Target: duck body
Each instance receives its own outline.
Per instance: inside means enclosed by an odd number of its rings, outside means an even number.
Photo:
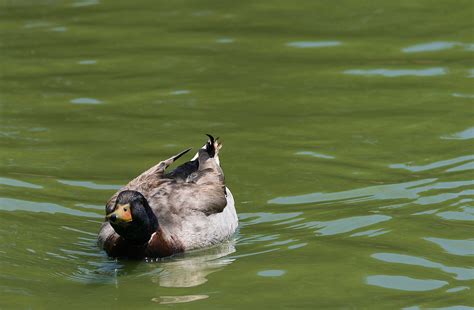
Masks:
[[[149,258],[165,257],[181,252],[208,247],[228,239],[237,231],[238,219],[232,194],[226,186],[218,154],[222,145],[210,135],[209,140],[198,152],[191,161],[185,163],[169,173],[164,172],[166,168],[190,149],[180,153],[156,165],[135,178],[111,197],[106,205],[106,221],[102,224],[98,237],[98,244],[110,257]]]

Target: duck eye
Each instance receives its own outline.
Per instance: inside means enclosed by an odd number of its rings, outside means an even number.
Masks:
[[[124,208],[123,211],[126,212],[127,210],[127,208]]]

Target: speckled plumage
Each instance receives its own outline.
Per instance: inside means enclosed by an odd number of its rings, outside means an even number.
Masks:
[[[162,257],[171,255],[175,253],[211,246],[227,239],[235,232],[238,222],[233,196],[230,191],[225,185],[224,175],[220,164],[218,154],[222,145],[211,137],[209,141],[196,155],[195,159],[185,163],[169,173],[164,170],[188,150],[159,163],[134,179],[112,196],[106,205],[106,213],[110,214],[116,207],[116,200],[121,191],[132,190],[141,193],[147,202],[158,222],[158,227],[149,240],[142,244],[133,243],[118,234],[107,219],[102,226],[98,238],[99,245],[112,257]]]

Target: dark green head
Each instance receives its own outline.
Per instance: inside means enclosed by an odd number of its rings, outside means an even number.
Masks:
[[[126,190],[119,193],[114,206],[106,209],[106,218],[117,233],[129,242],[136,244],[142,244],[148,241],[153,233],[158,229],[158,222],[145,197],[140,192],[131,190]]]

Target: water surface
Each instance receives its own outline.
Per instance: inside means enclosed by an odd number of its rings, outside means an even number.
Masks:
[[[72,1],[2,1],[0,13],[0,159],[0,308],[38,309],[71,308],[143,308],[170,307],[186,309],[284,308],[401,309],[473,309],[474,297],[473,80],[473,1],[381,1],[373,2],[269,1],[118,1],[76,0]],[[235,238],[219,246],[158,261],[137,262],[109,259],[95,244],[105,201],[123,184],[156,162],[191,146],[199,148],[208,132],[222,137],[224,144],[221,160],[236,201],[241,224]]]

